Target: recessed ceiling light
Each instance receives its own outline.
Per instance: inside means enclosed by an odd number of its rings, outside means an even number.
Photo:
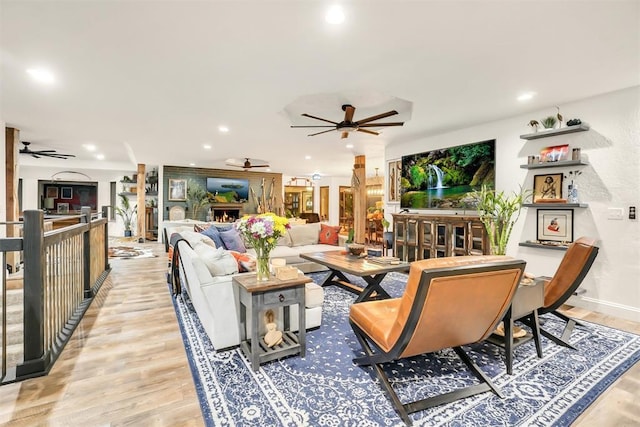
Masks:
[[[229,128],[226,126],[221,125],[221,126],[218,127],[219,131],[219,132],[224,133],[225,133],[229,132]]]
[[[100,160],[104,160],[105,158],[106,157],[102,154],[98,154],[94,157],[96,157],[96,159]]]
[[[190,166],[195,166],[195,163],[189,163]]]
[[[54,75],[48,70],[40,68],[32,68],[25,71],[35,80],[40,83],[49,84],[54,83],[55,79]]]
[[[536,92],[525,92],[518,96],[517,99],[518,101],[522,102],[530,100],[536,95]]]
[[[343,23],[345,19],[345,15],[342,6],[338,5],[332,5],[328,10],[325,17],[326,22],[335,25]]]
[[[346,144],[346,148],[350,148],[349,149],[354,147],[354,145],[350,143],[348,144]]]
[[[208,144],[205,144],[204,143],[203,148],[208,150],[212,148],[212,146]]]
[[[311,158],[311,156],[310,155],[306,155],[305,158],[305,160],[310,160]]]
[[[96,146],[92,144],[84,144],[83,147],[88,151],[92,152],[96,150]]]

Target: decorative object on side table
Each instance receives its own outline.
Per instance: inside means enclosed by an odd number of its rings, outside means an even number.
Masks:
[[[347,248],[350,254],[355,256],[359,256],[363,254],[365,250],[365,245],[356,243],[349,243],[351,244],[347,244]]]
[[[284,235],[286,231],[290,226],[286,218],[278,216],[273,213],[265,213],[255,216],[245,216],[238,221],[235,226],[242,236],[246,243],[250,244],[256,250],[256,272],[258,281],[266,281],[270,279],[269,254],[277,244],[278,239]]]
[[[477,202],[476,208],[483,223],[486,229],[492,255],[505,255],[507,245],[513,226],[519,217],[522,206],[530,196],[531,190],[525,190],[521,188],[520,192],[507,195],[502,191],[498,193],[486,186],[482,186],[481,190],[472,193]]]

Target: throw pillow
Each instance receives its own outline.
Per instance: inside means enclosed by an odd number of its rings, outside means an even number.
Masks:
[[[220,276],[234,274],[238,273],[238,265],[234,257],[227,250],[220,248],[215,249],[203,243],[198,243],[193,248],[193,249],[207,267],[212,276]]]
[[[339,236],[340,226],[332,226],[321,224],[318,243],[322,244],[333,245],[337,246],[339,241]]]
[[[211,225],[205,228],[201,226],[194,226],[194,230],[199,233],[210,238],[214,242],[216,247],[221,248],[219,247],[225,248],[224,243],[219,235],[219,231],[217,227],[213,225]]]
[[[201,242],[213,248],[216,247],[214,242],[210,238],[203,235],[199,233],[192,231],[183,231],[179,233],[184,239],[188,241],[193,248],[196,244]]]
[[[241,237],[239,233],[234,227],[226,231],[219,232],[219,235],[223,242],[225,247],[229,250],[238,251],[236,252],[244,253],[246,252],[246,248]]]
[[[256,271],[256,261],[255,257],[248,253],[242,253],[234,251],[229,251],[236,260],[238,265],[239,272],[247,272]]]
[[[288,231],[292,242],[292,246],[296,246],[311,245],[318,244],[318,241],[321,223],[313,223],[311,224],[295,225],[291,227]]]

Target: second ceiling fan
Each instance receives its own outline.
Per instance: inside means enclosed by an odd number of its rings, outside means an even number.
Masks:
[[[348,138],[349,133],[353,131],[361,132],[376,135],[380,133],[366,128],[397,126],[402,126],[404,122],[371,123],[377,120],[392,116],[399,113],[395,110],[390,111],[355,121],[353,119],[356,108],[349,104],[343,104],[342,109],[345,113],[343,122],[337,122],[303,113],[302,116],[329,123],[333,125],[292,125],[291,128],[332,128],[327,130],[310,134],[307,136],[313,136],[334,131],[341,131],[341,138]]]

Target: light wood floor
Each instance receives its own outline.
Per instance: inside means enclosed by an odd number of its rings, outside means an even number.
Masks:
[[[23,426],[201,426],[203,422],[188,363],[165,279],[166,261],[163,244],[151,243],[157,258],[129,260],[111,259],[113,271],[52,370],[48,376],[0,387],[0,425]],[[640,426],[640,363],[636,365],[614,384],[575,422],[573,426]],[[640,324],[574,308],[568,311],[572,316],[640,334]]]

